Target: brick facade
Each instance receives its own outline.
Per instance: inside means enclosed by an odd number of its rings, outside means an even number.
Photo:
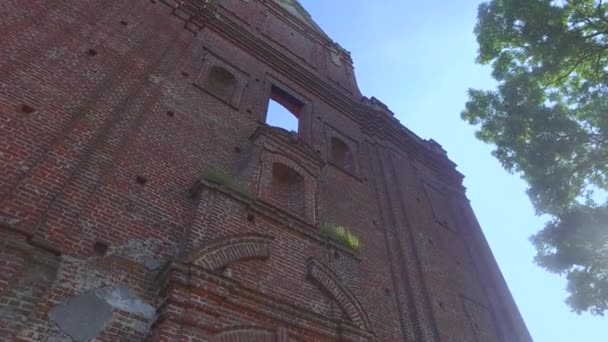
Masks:
[[[349,53],[329,39],[294,0],[5,0],[0,3],[0,251],[0,341],[62,341],[95,339],[101,341],[404,341],[511,342],[531,340],[467,200],[460,175],[437,142],[423,140],[397,122],[388,108],[375,98],[364,98],[358,90]],[[264,124],[270,97],[297,113],[299,126],[297,134]],[[357,252],[322,233],[326,222],[345,227],[362,241]],[[223,174],[224,180],[205,176],[210,168]]]

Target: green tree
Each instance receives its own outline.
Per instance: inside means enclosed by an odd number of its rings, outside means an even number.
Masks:
[[[608,4],[592,0],[493,0],[480,4],[475,32],[479,45],[477,63],[492,65],[492,77],[497,81],[497,89],[491,91],[471,89],[462,118],[478,128],[476,135],[479,139],[495,146],[493,154],[508,171],[520,174],[528,184],[528,194],[538,214],[547,214],[553,217],[531,240],[537,248],[536,263],[550,271],[565,275],[568,281],[569,296],[566,301],[575,312],[589,311],[601,316],[608,308],[608,203],[606,196],[608,185]]]

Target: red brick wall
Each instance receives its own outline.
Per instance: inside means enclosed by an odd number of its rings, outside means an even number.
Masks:
[[[129,305],[116,304],[96,336],[99,340],[284,341],[527,341],[531,340],[475,220],[454,166],[437,148],[400,126],[382,106],[360,97],[349,54],[272,1],[248,0],[202,1],[143,0],[102,2],[89,0],[10,0],[0,3],[0,134],[0,336],[0,340],[36,341],[69,336],[63,324],[51,321],[53,309],[72,298],[100,288],[126,286],[137,299],[157,309],[154,318]],[[303,102],[299,138],[262,124],[272,84]],[[278,204],[272,184],[272,166],[276,161],[292,167],[304,178],[298,193],[280,193],[284,201]],[[344,226],[361,239],[362,249],[356,253],[322,235],[319,228],[327,221]],[[335,136],[348,144],[355,166],[346,170],[331,163],[331,140]],[[230,96],[209,87],[208,74],[216,65],[233,74],[235,81]],[[200,179],[202,171],[209,168],[220,169],[255,196],[251,198],[230,184]],[[228,256],[209,264],[199,262],[214,244],[223,245]],[[269,253],[256,254],[260,246],[245,236],[264,236]],[[322,277],[311,268],[314,263],[324,272]]]

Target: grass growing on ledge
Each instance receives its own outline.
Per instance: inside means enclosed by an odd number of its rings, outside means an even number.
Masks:
[[[321,228],[321,233],[328,238],[346,247],[355,252],[359,252],[361,245],[359,238],[348,230],[348,229],[342,226],[330,223],[324,223]]]
[[[221,170],[213,168],[210,168],[203,171],[202,178],[213,183],[219,184],[224,186],[252,200],[255,200],[255,197],[247,187],[246,185],[240,182],[235,179],[230,175]]]

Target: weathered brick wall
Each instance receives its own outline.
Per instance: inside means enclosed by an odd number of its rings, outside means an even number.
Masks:
[[[86,340],[231,341],[530,341],[529,337],[465,197],[460,176],[440,148],[403,128],[380,101],[360,97],[349,54],[306,21],[306,13],[288,1],[251,0],[183,1],[6,0],[0,3],[0,164],[0,341]],[[298,136],[263,124],[273,85],[302,104]],[[358,253],[323,236],[320,227],[327,222],[346,226],[363,241]],[[273,187],[273,164],[287,165],[302,178],[296,186]],[[353,162],[347,167],[332,161],[332,137],[346,144]],[[222,170],[235,184],[222,184],[200,176],[208,169]]]

